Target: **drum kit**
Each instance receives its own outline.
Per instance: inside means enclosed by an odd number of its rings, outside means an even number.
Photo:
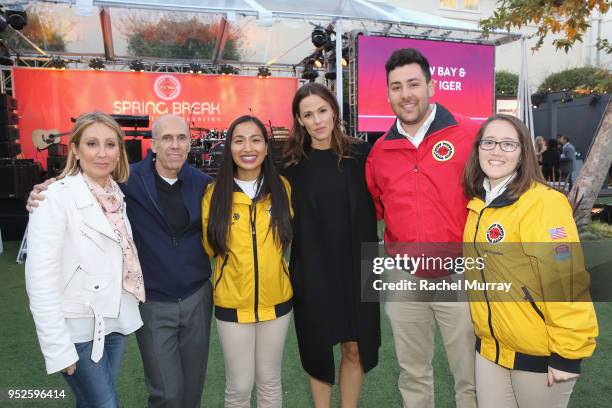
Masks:
[[[202,168],[208,173],[216,173],[221,163],[222,154],[227,134],[227,130],[210,129],[197,127],[191,127],[191,148],[188,158],[188,162],[195,167]]]

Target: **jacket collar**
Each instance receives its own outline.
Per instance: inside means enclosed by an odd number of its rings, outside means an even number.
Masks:
[[[457,125],[458,123],[453,114],[441,105],[436,103],[436,113],[434,119],[426,133],[425,138],[434,133],[446,128]],[[407,140],[404,136],[400,134],[396,127],[397,119],[393,123],[393,124],[385,136],[385,141],[398,140]]]
[[[480,196],[472,198],[468,203],[467,208],[476,212],[480,212],[485,208],[500,208],[512,205],[519,199],[517,198],[511,198],[508,194],[507,190],[497,197],[487,206],[485,206],[485,193],[484,188]]]
[[[72,176],[68,176],[63,179],[64,182],[70,189],[71,194],[77,208],[82,216],[82,221],[91,228],[103,234],[117,243],[117,237],[113,231],[109,222],[86,183],[81,173]],[[124,197],[122,191],[120,196]]]

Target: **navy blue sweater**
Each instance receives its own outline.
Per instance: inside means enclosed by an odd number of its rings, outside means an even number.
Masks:
[[[121,186],[125,196],[127,207],[127,213],[133,233],[143,274],[147,300],[160,301],[178,301],[184,299],[194,293],[210,278],[211,272],[209,259],[202,246],[201,200],[207,185],[212,179],[207,175],[186,163],[182,167],[178,175],[182,183],[181,190],[184,203],[189,213],[189,225],[181,232],[175,235],[162,213],[157,192],[153,156],[150,152],[143,161],[131,165],[129,181]]]

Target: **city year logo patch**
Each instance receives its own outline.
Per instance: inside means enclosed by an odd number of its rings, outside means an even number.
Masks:
[[[432,154],[435,159],[439,161],[447,161],[453,157],[455,150],[453,144],[448,141],[438,141],[434,146],[432,150]]]
[[[155,80],[153,88],[157,96],[163,100],[168,101],[174,99],[180,95],[181,89],[181,85],[179,81],[174,76],[170,75],[161,75]]]
[[[486,233],[486,238],[489,243],[497,243],[502,241],[505,237],[505,231],[502,225],[498,223],[493,223],[495,224],[490,225],[487,230]]]

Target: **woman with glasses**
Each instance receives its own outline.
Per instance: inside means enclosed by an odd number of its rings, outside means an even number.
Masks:
[[[468,205],[469,213],[464,232],[465,256],[484,258],[484,268],[466,275],[466,283],[473,279],[481,283],[512,283],[508,292],[485,285],[469,292],[471,313],[477,339],[475,369],[478,407],[566,407],[579,374],[581,360],[592,355],[598,330],[594,309],[588,294],[588,276],[585,271],[576,226],[572,217],[572,210],[565,196],[547,186],[540,172],[529,132],[521,121],[510,115],[496,115],[483,122],[464,172],[464,190],[470,201]]]

